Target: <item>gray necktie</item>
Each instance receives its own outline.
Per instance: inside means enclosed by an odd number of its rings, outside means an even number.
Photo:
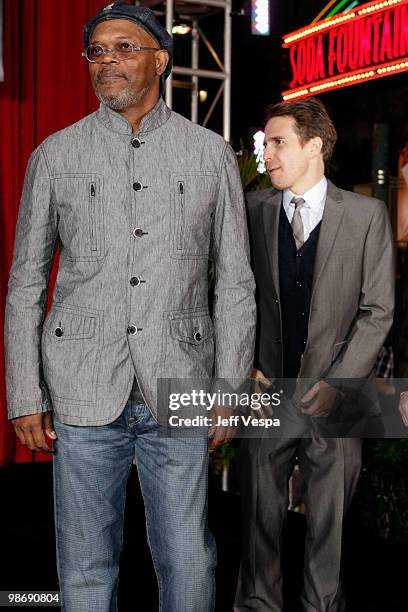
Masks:
[[[296,196],[291,199],[291,203],[295,204],[295,209],[292,220],[291,225],[293,230],[293,234],[295,241],[298,250],[304,243],[304,228],[300,212],[300,210],[305,203],[305,201],[301,196]]]

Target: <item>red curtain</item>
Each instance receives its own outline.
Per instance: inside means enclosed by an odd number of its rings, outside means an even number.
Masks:
[[[0,465],[12,461],[34,461],[49,460],[49,456],[31,452],[20,444],[15,438],[11,424],[7,421],[4,376],[3,337],[4,306],[7,289],[7,281],[12,259],[14,234],[23,179],[28,158],[33,149],[50,134],[69,125],[96,109],[98,104],[89,82],[87,63],[81,56],[83,24],[102,7],[108,4],[107,0],[4,0],[4,67],[5,79],[0,85],[0,212],[2,254],[0,264],[0,289],[1,293],[0,326]]]

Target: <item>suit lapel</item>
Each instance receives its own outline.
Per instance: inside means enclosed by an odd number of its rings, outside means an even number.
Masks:
[[[313,279],[312,300],[316,289],[333,246],[344,212],[344,208],[343,199],[340,191],[328,180],[328,186],[325,206],[319,234],[315,262],[315,266]]]
[[[279,216],[281,207],[282,195],[282,191],[274,192],[269,200],[263,203],[263,220],[265,244],[271,272],[272,278],[274,284],[277,297],[280,298],[279,285],[279,270],[278,259],[279,253],[278,249],[279,231]]]

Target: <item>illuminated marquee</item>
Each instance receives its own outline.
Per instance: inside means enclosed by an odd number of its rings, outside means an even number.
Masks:
[[[334,89],[408,70],[408,0],[390,0],[382,2],[372,2],[361,6],[353,12],[349,12],[331,19],[319,22],[285,36],[283,46],[289,49],[292,77],[289,90],[282,93],[284,100],[296,99],[316,94],[322,91]]]

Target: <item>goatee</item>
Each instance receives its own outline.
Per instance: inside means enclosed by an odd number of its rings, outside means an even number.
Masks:
[[[146,87],[137,92],[133,91],[128,87],[117,93],[113,94],[103,94],[99,89],[97,84],[95,88],[95,93],[99,100],[111,109],[117,111],[122,111],[139,103],[141,99],[145,96],[149,88]]]

